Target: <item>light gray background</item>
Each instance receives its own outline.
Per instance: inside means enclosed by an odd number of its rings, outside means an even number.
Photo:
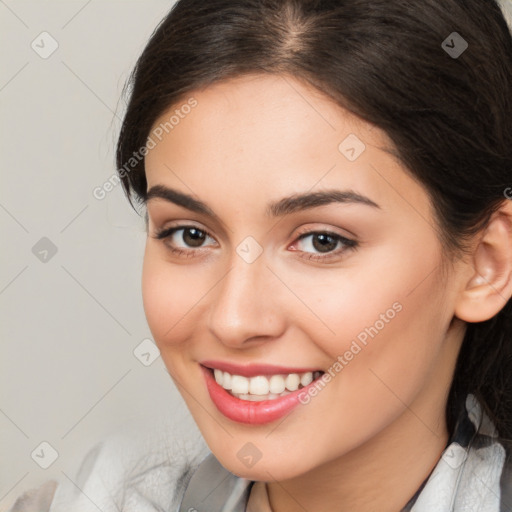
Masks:
[[[21,492],[51,478],[72,478],[89,447],[119,429],[132,428],[141,432],[186,410],[160,358],[147,367],[132,353],[143,340],[151,337],[142,308],[140,279],[145,236],[143,220],[132,211],[119,185],[102,200],[95,199],[92,191],[115,173],[113,150],[124,108],[121,98],[123,85],[152,31],[174,3],[168,0],[136,1],[44,1],[0,0],[0,147],[1,161],[0,218],[2,237],[0,288],[0,511],[7,510]],[[42,469],[30,455],[45,440],[60,454],[48,469]],[[55,255],[42,262],[31,250],[45,236],[58,248]],[[47,31],[60,45],[52,55],[44,59],[30,47],[34,40],[41,52],[49,50],[51,41],[42,32]],[[50,454],[44,448],[37,451],[40,461]]]
[[[140,277],[145,236],[143,222],[130,208],[119,185],[102,200],[96,200],[91,192],[115,173],[113,149],[123,113],[122,88],[132,67],[156,25],[174,3],[169,0],[114,0],[47,1],[0,0],[0,147],[1,161],[0,218],[2,237],[0,288],[0,512],[6,510],[21,492],[51,478],[72,478],[87,450],[98,441],[123,429],[143,433],[178,416],[186,429],[195,429],[160,357],[147,367],[132,353],[141,342],[151,336],[145,320],[141,300]],[[48,469],[42,469],[30,455],[45,440],[60,454]],[[42,262],[31,250],[45,236],[58,248],[56,254]],[[50,40],[40,34],[45,31],[59,43],[56,52],[44,59],[30,46],[34,40],[40,52],[49,49]],[[49,450],[39,448],[36,452],[45,456]],[[508,12],[512,14],[512,3],[506,0]]]

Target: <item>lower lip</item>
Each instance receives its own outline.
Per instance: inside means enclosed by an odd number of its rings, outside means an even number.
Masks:
[[[287,414],[294,408],[301,403],[299,400],[299,394],[308,391],[308,387],[313,385],[317,382],[315,380],[307,386],[292,392],[280,398],[255,402],[240,399],[233,396],[221,386],[216,381],[211,371],[201,366],[205,379],[207,388],[211,398],[216,407],[223,415],[232,420],[241,423],[256,425],[268,423],[279,419]]]

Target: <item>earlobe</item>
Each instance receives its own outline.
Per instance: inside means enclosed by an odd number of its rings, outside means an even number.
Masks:
[[[455,310],[455,315],[462,320],[469,322],[480,322],[488,320],[497,314],[511,298],[512,294],[512,201],[506,199],[500,208],[491,217],[487,225],[482,232],[477,235],[479,239],[469,263],[472,267],[469,278],[460,293]]]

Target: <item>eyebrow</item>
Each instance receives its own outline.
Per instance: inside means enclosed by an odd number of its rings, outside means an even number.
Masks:
[[[191,211],[209,216],[217,219],[218,217],[206,204],[196,199],[189,195],[171,188],[161,185],[155,185],[149,189],[146,195],[145,200],[146,203],[152,199],[159,198],[183,207]]]
[[[304,210],[334,203],[362,204],[376,208],[380,208],[379,205],[367,197],[350,190],[341,191],[339,190],[328,190],[310,193],[298,194],[282,199],[269,205],[267,211],[269,215],[277,217],[293,213],[300,210]]]
[[[355,204],[361,204],[380,209],[380,206],[369,198],[351,190],[327,190],[293,195],[271,203],[267,207],[267,213],[269,216],[276,217],[287,215],[295,212],[314,208],[334,203]],[[209,216],[218,220],[218,217],[209,206],[189,195],[163,185],[155,185],[147,192],[145,200],[147,202],[152,199],[159,198],[183,207],[191,211]]]

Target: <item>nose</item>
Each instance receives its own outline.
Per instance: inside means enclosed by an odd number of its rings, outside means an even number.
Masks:
[[[286,327],[285,307],[279,307],[279,282],[267,267],[263,257],[249,264],[236,254],[232,260],[230,269],[224,277],[212,291],[208,316],[208,327],[210,331],[220,342],[232,348],[242,348],[249,344],[260,343],[279,337],[284,331]]]

